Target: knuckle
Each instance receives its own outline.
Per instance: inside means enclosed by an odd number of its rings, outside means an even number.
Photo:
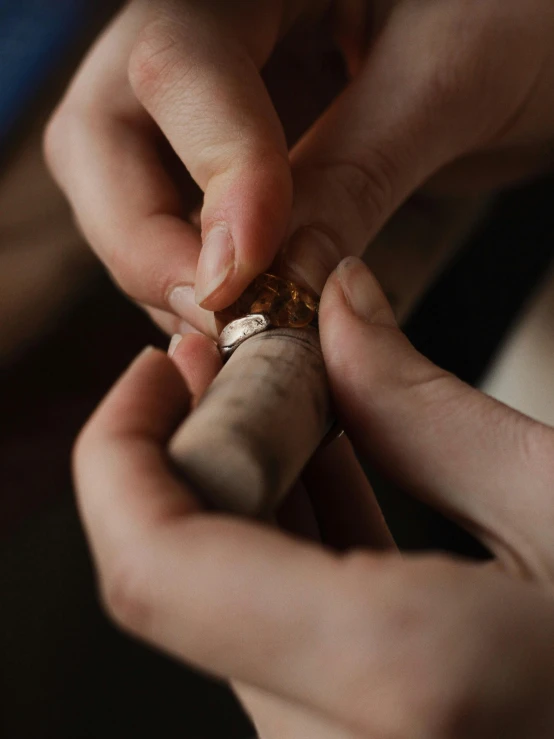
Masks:
[[[79,433],[73,444],[71,452],[71,470],[72,468],[74,478],[79,482],[84,475],[89,452],[90,422],[89,420],[87,423]]]
[[[65,105],[61,104],[53,113],[47,122],[43,134],[42,140],[44,157],[47,165],[52,175],[58,180],[60,179],[64,161],[66,160],[67,143],[73,129],[75,123],[74,118],[68,111]]]
[[[370,235],[376,232],[379,227],[393,209],[395,200],[395,183],[398,177],[398,169],[392,158],[382,151],[375,150],[364,154],[364,162],[358,161],[333,162],[328,165],[330,179],[335,185],[339,192],[339,197],[354,214],[366,234]]]
[[[105,445],[99,428],[98,427],[97,415],[95,412],[87,421],[79,432],[71,450],[71,467],[74,477],[77,481],[77,493],[82,485],[86,485],[90,478],[91,472],[94,479],[96,467],[99,461],[103,459],[105,455]]]
[[[55,111],[49,119],[44,130],[42,142],[45,160],[50,170],[54,173],[57,157],[59,153],[59,143],[61,139],[61,117],[58,111]]]
[[[151,632],[151,625],[154,608],[154,600],[151,594],[151,586],[148,579],[144,553],[137,548],[123,545],[100,570],[99,578],[101,601],[106,612],[113,621],[122,628],[137,635],[146,636]]]
[[[175,75],[176,68],[180,66],[180,74],[183,75],[183,58],[178,52],[180,41],[179,33],[174,25],[170,25],[165,21],[155,20],[146,25],[139,34],[129,57],[128,68],[128,77],[132,88],[139,99],[147,104],[151,103],[162,93],[167,89]]]
[[[484,122],[488,119],[487,108],[481,103],[491,93],[486,88],[490,76],[488,59],[483,59],[482,49],[476,49],[474,54],[454,56],[444,59],[443,63],[435,62],[422,78],[422,88],[420,95],[423,120],[432,115],[435,119],[450,123],[449,136],[456,145],[456,151],[464,152],[479,143],[486,127]]]
[[[423,111],[426,116],[432,115],[451,122],[449,136],[456,135],[464,149],[488,142],[487,136],[511,111],[523,88],[533,79],[537,65],[536,20],[528,21],[534,15],[522,13],[520,3],[495,0],[470,0],[456,12],[437,13],[432,26],[431,53],[420,61],[414,77],[417,81],[415,89],[418,99],[422,101]],[[507,85],[503,70],[514,55],[521,57],[521,64],[514,66]],[[456,37],[460,43],[451,43]]]

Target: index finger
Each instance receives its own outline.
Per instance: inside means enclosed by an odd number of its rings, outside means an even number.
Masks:
[[[217,334],[210,311],[231,303],[254,276],[268,267],[284,235],[290,210],[292,185],[285,137],[255,63],[234,29],[220,19],[221,8],[200,8],[200,3],[131,3],[121,12],[87,57],[46,132],[45,144],[47,157],[56,177],[71,202],[82,230],[121,287],[135,299],[152,307],[174,313],[208,334]],[[197,229],[184,220],[184,193],[178,189],[160,157],[157,125],[205,194],[202,218],[204,248]],[[209,310],[199,309],[194,296],[194,281],[198,286],[197,300]]]
[[[258,70],[269,54],[280,30],[279,4],[268,1],[261,4],[261,9],[235,10],[248,30],[244,35],[265,39],[255,55],[241,39],[223,5],[206,9],[195,3],[159,4],[157,17],[144,27],[131,55],[129,70],[131,84],[138,98],[159,126],[194,179],[204,192],[204,202],[201,215],[203,244],[196,275],[196,299],[201,306],[210,310],[223,308],[235,299],[253,278],[269,266],[285,234],[292,201],[292,181],[284,132]]]

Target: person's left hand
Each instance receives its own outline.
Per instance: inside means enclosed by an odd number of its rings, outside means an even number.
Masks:
[[[172,361],[155,350],[141,356],[113,389],[82,434],[76,448],[75,471],[81,510],[98,569],[100,589],[106,608],[121,627],[185,661],[234,682],[263,739],[340,739],[392,737],[436,739],[551,738],[554,734],[554,632],[552,502],[554,432],[470,388],[418,355],[396,326],[389,305],[368,270],[358,260],[345,260],[327,283],[321,304],[321,337],[332,388],[349,436],[405,487],[462,522],[490,548],[496,558],[489,564],[456,561],[438,554],[405,557],[371,548],[372,540],[385,547],[388,537],[366,488],[366,543],[346,553],[230,515],[203,512],[188,488],[174,476],[167,457],[167,443],[193,397],[199,395],[220,366],[215,347],[205,337],[193,335],[183,338],[173,357],[190,387],[189,391]],[[353,466],[344,471],[343,488],[326,507],[336,506],[336,518],[354,519],[338,507],[364,487]],[[317,474],[311,474],[312,496],[318,501]]]
[[[400,205],[423,187],[425,208],[448,193],[486,191],[551,168],[554,133],[554,6],[550,0],[478,0],[441,0],[130,0],[93,46],[51,120],[45,135],[45,152],[53,174],[70,201],[83,233],[121,288],[144,307],[167,332],[181,332],[183,321],[212,336],[217,332],[211,312],[229,306],[261,271],[273,269],[319,294],[329,274],[344,255],[361,255]],[[270,60],[296,134],[309,127],[289,153],[282,111],[263,80],[261,70]],[[338,51],[344,56],[351,80],[329,61]]]

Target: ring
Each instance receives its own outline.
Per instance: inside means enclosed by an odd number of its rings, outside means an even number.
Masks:
[[[218,348],[225,363],[236,349],[249,338],[274,328],[302,328],[310,326],[317,328],[319,301],[317,297],[292,282],[268,273],[264,273],[258,276],[246,289],[236,302],[223,311],[216,313],[216,318],[226,324],[219,335]],[[343,435],[344,431],[335,419],[330,425],[320,444],[320,448],[325,447]]]
[[[224,362],[228,359],[238,346],[251,337],[265,331],[272,326],[267,314],[251,314],[235,320],[228,324],[221,332],[218,342],[218,347]]]
[[[258,276],[246,289],[236,302],[223,311],[216,313],[216,319],[227,324],[220,334],[218,346],[224,361],[229,358],[236,348],[250,337],[272,328],[304,328],[310,326],[317,327],[319,302],[316,296],[292,282],[269,273],[265,273]]]

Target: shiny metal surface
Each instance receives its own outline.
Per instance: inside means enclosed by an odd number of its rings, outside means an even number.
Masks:
[[[251,337],[269,329],[271,326],[270,318],[264,314],[252,314],[236,319],[227,325],[221,332],[218,342],[218,347],[225,362],[228,359],[238,346]]]

